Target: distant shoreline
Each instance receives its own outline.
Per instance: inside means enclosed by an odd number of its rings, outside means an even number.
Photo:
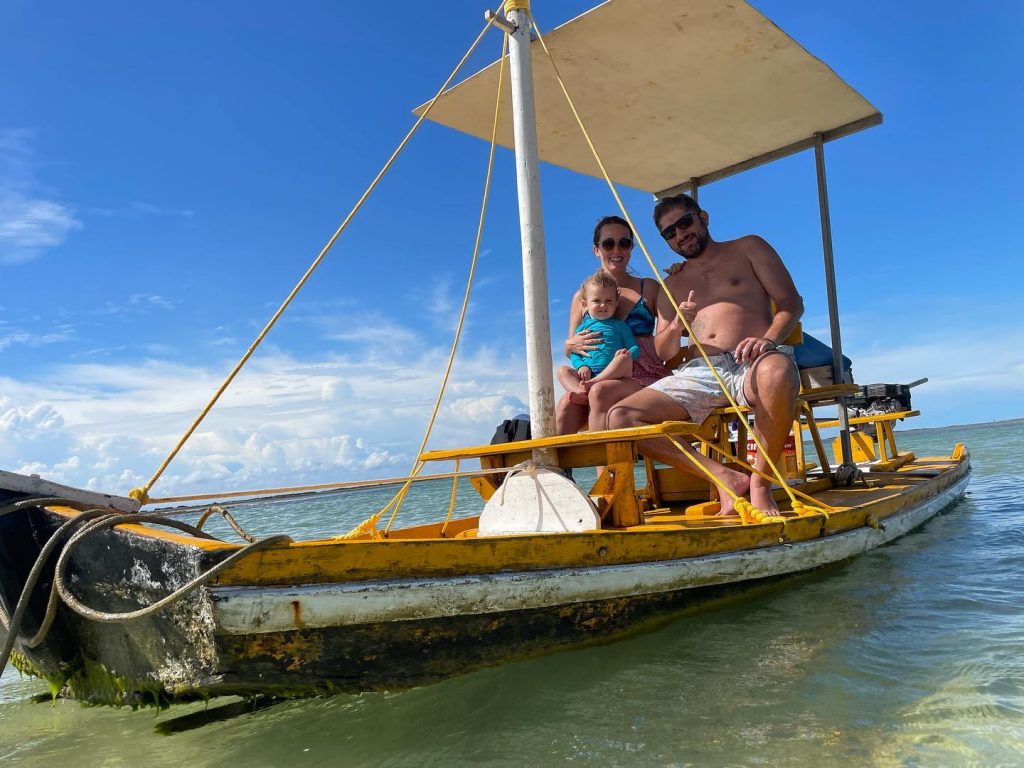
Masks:
[[[984,428],[998,426],[1007,426],[1017,424],[1024,426],[1024,418],[1014,418],[1012,419],[998,420],[994,421],[951,425],[946,426],[932,427],[898,430],[899,434],[906,435],[917,433],[928,432],[938,430],[963,429]]]

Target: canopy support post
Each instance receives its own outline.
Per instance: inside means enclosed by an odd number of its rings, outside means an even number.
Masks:
[[[844,370],[833,253],[823,147],[824,141],[823,136],[820,132],[814,134],[814,148],[825,273],[835,383],[843,383]],[[841,431],[840,436],[843,457],[837,472],[837,480],[848,484],[859,473],[852,461],[850,430],[845,394],[837,397],[838,417]]]
[[[530,13],[527,3],[522,3],[506,14],[517,30],[509,36],[509,47],[514,137],[523,269],[527,375],[532,438],[555,436],[554,401],[545,244],[539,180],[539,166],[531,57]],[[538,464],[553,464],[553,453],[549,450],[536,450],[533,459]]]
[[[690,197],[699,205],[698,191],[699,185],[697,177],[691,177],[689,181],[689,189]]]

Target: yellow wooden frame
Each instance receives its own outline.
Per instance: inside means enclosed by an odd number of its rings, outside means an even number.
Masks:
[[[644,524],[643,510],[639,501],[634,476],[634,467],[638,459],[637,441],[669,436],[698,434],[702,429],[701,425],[688,422],[671,421],[651,426],[589,432],[474,447],[429,451],[420,455],[419,459],[424,462],[470,458],[479,458],[484,469],[510,468],[531,458],[535,449],[555,449],[557,466],[565,468],[599,466],[603,468],[588,495],[595,498],[602,520],[610,518],[611,527],[622,528]],[[484,499],[489,499],[497,489],[503,477],[493,476],[471,477],[470,481]]]
[[[873,440],[878,452],[878,460],[871,465],[874,471],[894,471],[915,459],[914,452],[899,453],[896,442],[893,426],[895,421],[921,415],[919,410],[909,410],[879,414],[870,414],[849,418],[848,422],[851,426],[871,424],[875,426],[875,434]],[[818,424],[819,428],[834,428],[840,426],[840,422],[836,419]]]

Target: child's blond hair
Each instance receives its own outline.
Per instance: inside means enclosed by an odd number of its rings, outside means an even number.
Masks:
[[[618,296],[618,287],[617,282],[613,276],[604,269],[598,269],[595,273],[585,279],[580,287],[581,298],[585,301],[587,297],[587,286],[591,285],[602,288],[612,288]]]

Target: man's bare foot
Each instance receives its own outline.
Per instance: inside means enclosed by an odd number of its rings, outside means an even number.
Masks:
[[[772,493],[771,483],[760,478],[756,478],[756,481],[752,480],[750,484],[750,489],[751,503],[760,511],[770,516],[779,516],[781,513],[775,500]]]
[[[750,488],[751,482],[750,477],[744,473],[731,470],[727,470],[728,474],[727,479],[723,484],[738,497],[745,496]],[[732,515],[736,514],[735,509],[735,503],[732,495],[723,492],[720,488],[718,494],[721,502],[718,516]]]

